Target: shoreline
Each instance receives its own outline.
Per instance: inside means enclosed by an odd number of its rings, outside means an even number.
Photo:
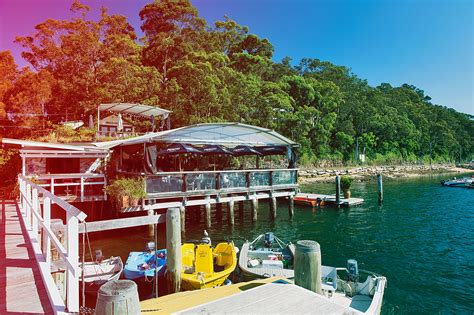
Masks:
[[[450,175],[462,173],[474,173],[474,169],[470,169],[451,165],[440,165],[432,165],[432,167],[424,165],[408,165],[386,166],[370,166],[348,167],[328,169],[314,168],[315,169],[303,168],[299,170],[298,177],[299,184],[314,183],[334,183],[336,175],[352,177],[357,182],[364,182],[375,181],[377,174],[382,174],[385,180],[391,180],[413,178],[436,175],[448,174]]]

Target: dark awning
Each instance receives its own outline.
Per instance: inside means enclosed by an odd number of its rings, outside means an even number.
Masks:
[[[254,155],[263,156],[263,154],[256,150],[252,147],[243,145],[240,145],[232,149],[232,151],[233,155],[238,156],[250,155]]]
[[[222,154],[233,155],[233,152],[230,150],[222,146],[218,145],[204,145],[200,150],[205,154]]]
[[[188,144],[178,143],[168,145],[165,149],[163,149],[157,152],[157,155],[164,155],[183,154],[203,154],[203,152],[192,146]]]
[[[258,147],[254,147],[256,150],[265,156],[272,155],[286,155],[287,153],[287,147],[283,146],[260,146]]]

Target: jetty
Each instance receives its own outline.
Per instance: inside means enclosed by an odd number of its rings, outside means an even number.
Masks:
[[[331,206],[350,207],[360,205],[364,202],[364,198],[353,198],[355,197],[347,198],[339,198],[339,201],[337,201],[336,195],[331,195],[308,193],[299,193],[294,197],[294,201],[296,204],[300,204],[312,206]]]

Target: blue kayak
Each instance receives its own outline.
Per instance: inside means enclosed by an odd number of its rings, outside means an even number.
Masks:
[[[155,262],[154,251],[151,252],[148,251],[144,252],[130,252],[125,265],[123,272],[125,279],[136,280],[142,277],[154,277],[155,271]],[[156,250],[157,260],[157,270],[159,276],[163,275],[166,268],[166,249]]]

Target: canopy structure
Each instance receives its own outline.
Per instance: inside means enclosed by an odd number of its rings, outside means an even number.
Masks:
[[[100,104],[98,108],[98,123],[100,120],[100,113],[105,111],[110,112],[121,114],[127,114],[136,116],[147,117],[152,117],[153,123],[155,118],[160,116],[163,121],[167,121],[167,126],[169,130],[170,126],[169,114],[172,112],[158,107],[141,104],[125,103],[111,103],[109,104]],[[98,124],[98,130],[100,130],[99,122]]]
[[[197,145],[204,145],[209,144],[222,145],[228,147],[235,147],[239,145],[256,146],[275,146],[294,147],[298,146],[295,142],[272,130],[254,126],[238,123],[209,123],[205,124],[198,124],[165,131],[147,134],[139,137],[107,142],[93,143],[98,147],[110,149],[117,146],[123,146],[135,144],[156,142],[169,143],[183,143]]]

